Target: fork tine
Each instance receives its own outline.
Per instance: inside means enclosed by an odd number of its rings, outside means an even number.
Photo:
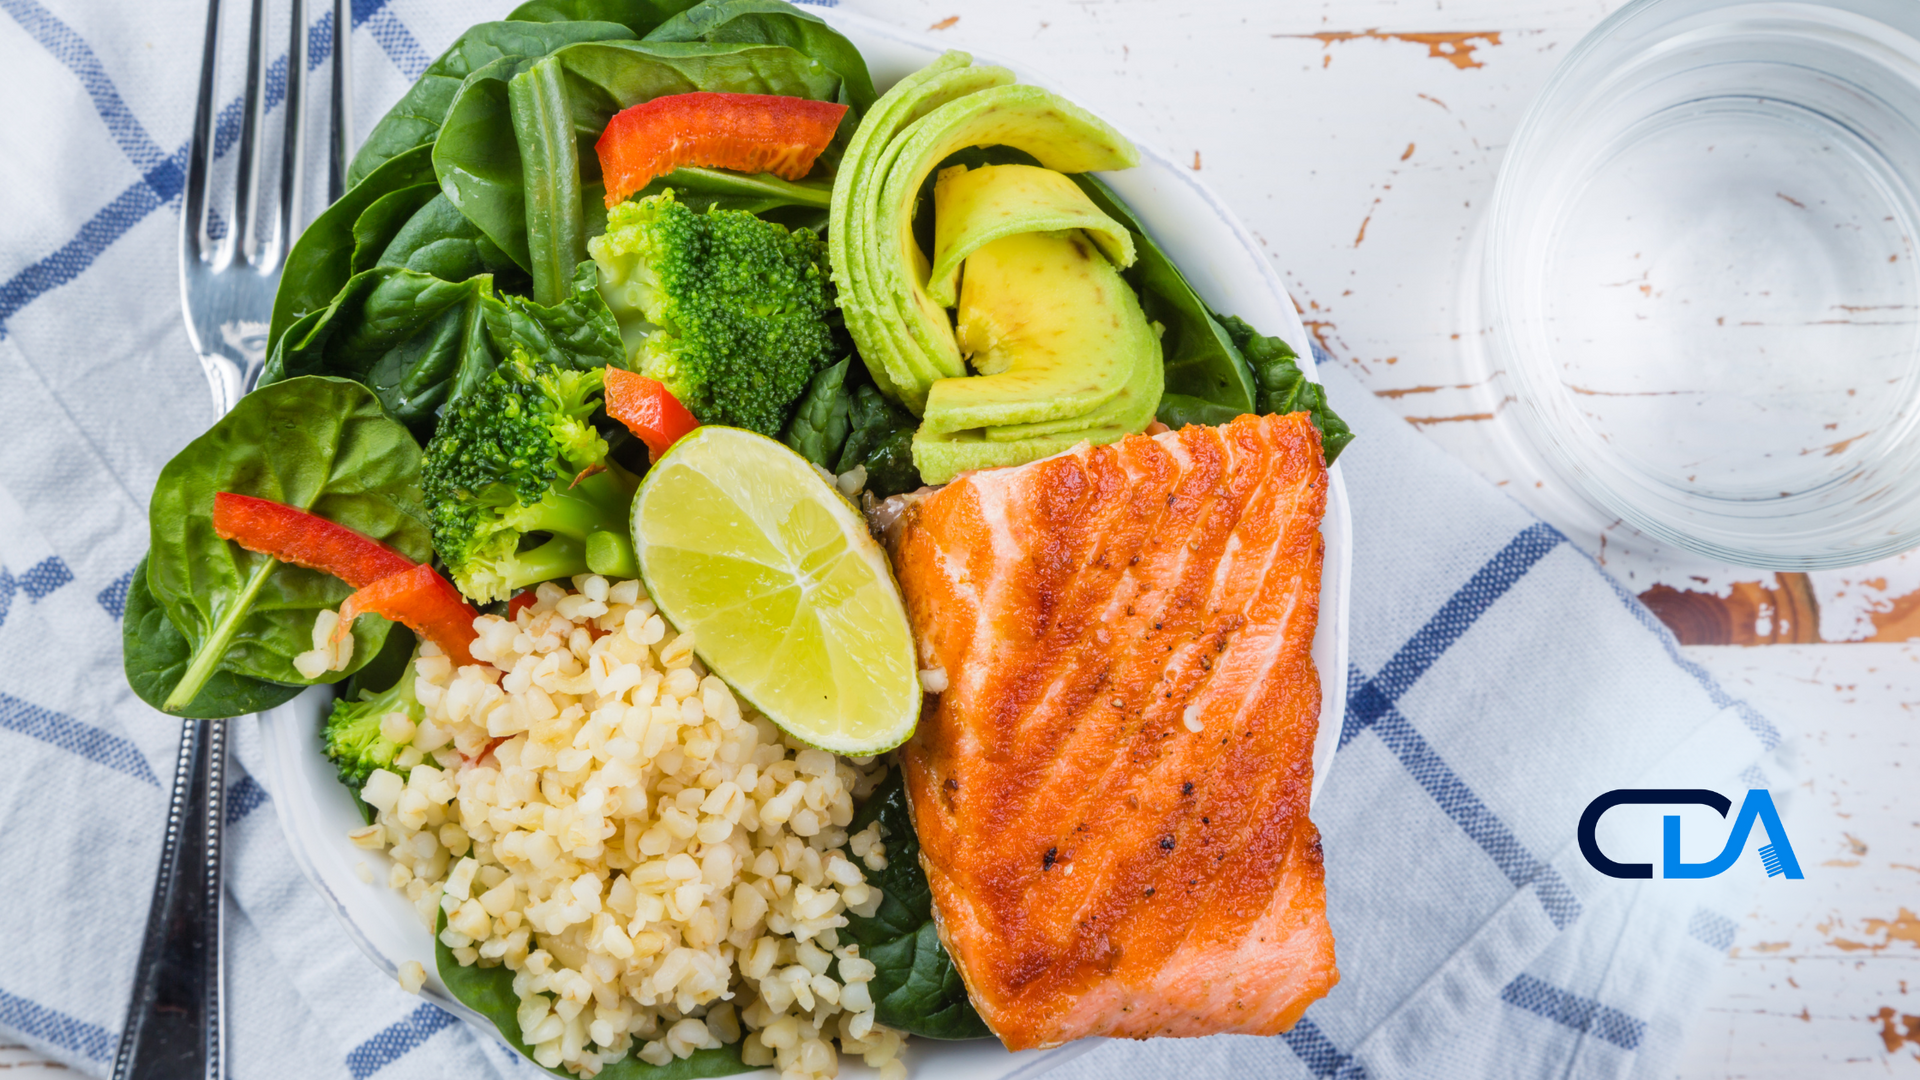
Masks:
[[[207,257],[202,240],[213,149],[211,136],[220,8],[219,0],[209,0],[201,76],[197,92],[196,110],[187,162],[187,173],[182,212],[182,250],[188,258],[205,262]]]
[[[252,0],[243,104],[242,128],[237,149],[235,189],[230,231],[232,263],[245,264],[256,245],[254,224],[257,219],[258,199],[258,183],[257,140],[265,119],[264,82],[262,71],[264,0]]]
[[[330,152],[328,203],[336,202],[346,189],[346,175],[353,147],[351,126],[350,53],[352,26],[349,0],[334,0],[333,8]]]
[[[303,91],[308,55],[304,0],[290,0],[290,30],[283,106],[284,128],[277,227],[269,243],[263,250],[257,266],[262,273],[270,272],[289,250],[299,218],[299,209],[304,189]]]

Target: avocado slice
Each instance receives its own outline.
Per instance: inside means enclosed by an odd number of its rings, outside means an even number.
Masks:
[[[898,138],[878,206],[873,235],[879,267],[885,272],[874,285],[891,293],[895,319],[909,331],[911,347],[919,349],[919,367],[935,369],[947,378],[963,375],[966,369],[944,308],[928,297],[924,284],[931,269],[913,234],[913,202],[934,166],[958,149],[974,146],[1006,145],[1030,154],[1045,168],[1073,172],[1130,167],[1138,162],[1138,150],[1103,121],[1051,92],[1028,85],[997,86],[947,103],[909,126]],[[917,413],[923,410],[928,385],[904,388],[903,404]],[[849,329],[860,343],[860,333],[849,319]]]
[[[1016,234],[985,245],[966,260],[960,293],[959,340],[990,366],[1003,366],[999,374],[939,380],[930,389],[925,419],[913,440],[914,461],[925,483],[945,483],[963,471],[1022,464],[1064,451],[1082,442],[1109,443],[1143,430],[1152,420],[1163,390],[1163,358],[1157,329],[1147,321],[1133,292],[1085,233],[1077,232]],[[1028,284],[1035,279],[1046,281],[1043,289]]]
[[[1081,443],[1108,444],[1143,431],[1152,420],[1163,389],[1162,357],[1156,336],[1153,352],[1135,365],[1127,384],[1092,413],[1072,419],[948,432],[929,432],[923,427],[913,435],[912,456],[924,484],[944,484],[966,471],[1020,465],[1070,450]]]
[[[911,442],[914,462],[925,484],[944,484],[965,471],[1020,465],[1066,451],[1082,443],[1108,444],[1143,431],[1152,420],[1164,386],[1161,356],[1157,345],[1151,356],[1135,366],[1129,382],[1092,413],[1079,418],[949,432],[928,432],[923,425]]]
[[[832,194],[828,234],[829,254],[839,304],[876,386],[894,400],[907,400],[906,387],[928,384],[940,374],[911,366],[918,354],[901,348],[895,336],[904,332],[893,319],[891,301],[883,305],[873,286],[880,276],[871,230],[885,175],[883,164],[893,159],[888,153],[905,127],[948,102],[992,87],[1013,83],[1013,73],[1001,67],[972,67],[970,55],[952,50],[896,84],[865,114],[842,158]]]
[[[987,243],[966,260],[956,339],[983,375],[937,380],[930,389],[921,429],[929,434],[1051,421],[1073,421],[1094,411],[1127,384],[1143,357],[1158,357],[1158,340],[1130,287],[1083,232],[1018,233]],[[1097,425],[1073,422],[1074,429]]]
[[[950,482],[964,472],[982,469],[1018,466],[1070,450],[1082,443],[1103,444],[1117,441],[1135,432],[1115,427],[1093,431],[1051,434],[1015,442],[997,442],[986,439],[983,429],[934,434],[916,433],[911,444],[914,462],[924,484],[938,485]]]
[[[1088,413],[1078,416],[982,428],[983,437],[990,442],[1005,443],[1054,435],[1078,434],[1095,442],[1108,442],[1123,435],[1141,432],[1154,420],[1164,392],[1164,357],[1157,326],[1149,323],[1147,347],[1137,352],[1126,379],[1112,395]],[[1119,428],[1120,435],[1094,438],[1090,433],[1103,431]]]
[[[1163,356],[1156,334],[1151,351],[1139,355],[1126,381],[1109,397],[1092,411],[1080,416],[983,428],[983,434],[987,441],[1005,443],[1058,434],[1078,434],[1087,439],[1087,433],[1117,427],[1124,435],[1141,432],[1155,419],[1164,388]],[[1102,437],[1095,442],[1113,441]]]
[[[935,219],[935,251],[927,285],[928,297],[943,307],[955,306],[961,265],[973,252],[1001,238],[1021,233],[1081,230],[1121,269],[1132,265],[1136,256],[1130,231],[1096,207],[1080,187],[1060,172],[1028,165],[1006,164],[970,169],[961,164],[939,172],[934,191]],[[975,369],[990,374],[975,361]]]
[[[955,149],[979,145],[1007,145],[1028,153],[1043,166],[1068,171],[1125,168],[1138,162],[1137,151],[1110,126],[1061,98],[1037,87],[1010,85],[1013,75],[1001,68],[973,68],[966,53],[950,52],[889,90],[864,117],[841,161],[830,209],[829,251],[846,325],[878,386],[917,415],[923,411],[927,390],[936,379],[966,374],[945,308],[926,297],[924,284],[931,266],[911,233],[914,198],[933,167]]]

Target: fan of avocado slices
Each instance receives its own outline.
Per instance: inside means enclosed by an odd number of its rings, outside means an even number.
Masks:
[[[920,420],[911,440],[912,461],[924,482],[939,485],[968,470],[1026,463],[1086,442],[1107,443],[1143,431],[1157,418],[1170,426],[1222,423],[1241,413],[1307,411],[1320,432],[1329,463],[1352,438],[1286,343],[1209,309],[1119,199],[1091,173],[1132,167],[1140,160],[1134,146],[1105,122],[1045,89],[1015,84],[1006,69],[973,65],[965,53],[949,52],[882,95],[855,133],[836,178],[828,236],[840,306],[874,386]]]

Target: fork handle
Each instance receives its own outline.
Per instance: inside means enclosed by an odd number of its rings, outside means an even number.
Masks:
[[[223,829],[228,720],[185,720],[164,844],[131,1001],[112,1075],[115,1080],[224,1080],[222,1010],[223,993],[221,836]]]

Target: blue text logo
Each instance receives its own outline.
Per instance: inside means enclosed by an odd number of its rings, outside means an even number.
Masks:
[[[1768,790],[1755,788],[1747,793],[1723,851],[1715,858],[1703,863],[1683,863],[1680,852],[1680,817],[1672,815],[1663,817],[1663,878],[1698,879],[1715,877],[1731,867],[1744,849],[1751,830],[1757,822],[1765,831],[1769,842],[1758,850],[1769,877],[1783,875],[1791,880],[1804,878]],[[1708,806],[1725,818],[1733,805],[1727,797],[1708,789],[1618,789],[1599,796],[1586,809],[1579,823],[1578,838],[1582,854],[1594,868],[1611,877],[1647,879],[1654,877],[1651,863],[1619,863],[1601,853],[1595,835],[1599,820],[1609,809],[1622,804],[1681,805],[1694,804]]]

